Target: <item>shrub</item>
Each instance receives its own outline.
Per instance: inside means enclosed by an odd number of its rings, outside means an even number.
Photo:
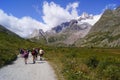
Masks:
[[[88,58],[85,62],[85,63],[88,67],[95,68],[98,66],[99,60],[98,61],[96,56],[92,56],[88,57]]]

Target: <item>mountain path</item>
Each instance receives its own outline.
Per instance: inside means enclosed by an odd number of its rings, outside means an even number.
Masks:
[[[30,54],[30,57],[28,59],[28,64],[25,64],[24,62],[24,58],[22,58],[18,56],[18,59],[17,60],[13,62],[13,64],[6,66],[0,69],[0,80],[57,80],[56,76],[53,69],[52,68],[47,61],[39,61],[39,60],[35,62],[37,63],[33,64],[32,61],[32,57]]]

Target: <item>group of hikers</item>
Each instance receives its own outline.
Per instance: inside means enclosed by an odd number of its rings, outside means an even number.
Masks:
[[[24,58],[25,64],[27,64],[27,60],[29,56],[30,52],[31,53],[33,60],[33,64],[35,64],[35,60],[36,61],[38,56],[40,56],[40,60],[43,60],[43,58],[42,58],[44,53],[46,53],[40,48],[33,48],[32,50],[20,49],[20,53],[23,58]]]

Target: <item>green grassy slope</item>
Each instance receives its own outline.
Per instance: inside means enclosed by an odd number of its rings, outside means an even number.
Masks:
[[[29,48],[40,46],[41,45],[39,45],[35,43],[33,43],[20,37],[14,33],[8,30],[2,26],[0,24],[0,67],[6,64],[11,63],[15,58],[16,60],[16,56],[19,52],[19,49],[22,48],[28,49]]]

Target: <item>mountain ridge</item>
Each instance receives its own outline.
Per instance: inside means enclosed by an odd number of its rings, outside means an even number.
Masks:
[[[120,18],[120,7],[118,8],[114,9],[116,10],[107,9],[103,14],[99,20],[91,29],[86,37],[82,39],[79,39],[75,44],[76,46],[87,47],[120,47],[120,22],[119,24]]]
[[[86,14],[88,13],[84,13],[80,16],[78,17],[80,18],[73,19],[67,22],[64,22],[54,27],[50,30],[43,33],[45,34],[41,35],[40,32],[38,32],[39,30],[33,32],[32,34],[37,34],[33,36],[35,37],[33,37],[29,40],[41,42],[44,40],[46,40],[47,43],[51,45],[51,44],[55,45],[54,44],[58,45],[57,44],[72,45],[77,39],[82,38],[87,34],[90,29],[92,25],[88,24],[90,23],[85,22],[81,22],[82,19],[83,20],[88,20],[86,19],[92,20],[93,18],[93,16]],[[43,40],[43,36],[45,37]],[[81,20],[80,19],[81,17]]]

